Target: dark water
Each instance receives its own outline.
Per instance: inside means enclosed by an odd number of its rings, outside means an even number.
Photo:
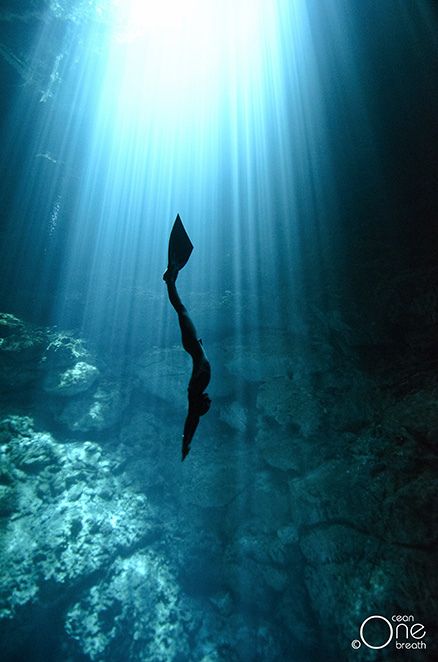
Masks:
[[[436,573],[437,307],[438,32],[435,1],[326,1],[257,3],[233,25],[249,29],[219,44],[226,67],[189,87],[188,67],[169,80],[179,89],[174,101],[148,57],[110,40],[110,4],[32,1],[24,8],[4,1],[0,7],[1,155],[0,372],[0,487],[1,545],[0,658],[6,660],[296,661],[432,659],[436,650]],[[196,248],[177,282],[212,365],[211,410],[201,421],[186,462],[179,462],[190,366],[161,277],[166,265],[168,233],[179,211]],[[184,45],[174,64],[194,41],[196,63],[203,36],[176,32]],[[232,15],[226,2],[214,21],[219,17]],[[156,29],[149,43],[159,48]]]

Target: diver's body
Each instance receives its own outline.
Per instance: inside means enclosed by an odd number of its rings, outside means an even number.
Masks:
[[[200,417],[209,411],[211,401],[205,390],[210,380],[210,365],[203,347],[201,340],[197,338],[196,329],[185,307],[182,303],[177,291],[175,282],[178,275],[178,268],[169,266],[162,278],[166,283],[170,302],[177,313],[180,327],[183,347],[190,354],[193,364],[192,372],[188,387],[188,412],[184,427],[182,453],[182,461],[186,457],[190,449],[190,444],[199,422]]]

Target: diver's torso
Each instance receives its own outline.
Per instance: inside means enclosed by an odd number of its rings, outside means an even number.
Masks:
[[[192,355],[193,361],[193,369],[188,388],[190,394],[200,394],[204,392],[210,380],[211,372],[210,364],[204,351],[201,342],[198,340],[201,353],[195,359]]]

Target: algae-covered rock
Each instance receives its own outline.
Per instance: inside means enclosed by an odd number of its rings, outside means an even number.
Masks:
[[[328,369],[332,363],[332,351],[326,338],[309,338],[306,326],[301,322],[297,322],[294,332],[286,332],[281,329],[276,330],[268,329],[250,331],[241,342],[229,344],[225,352],[225,364],[229,372],[234,376],[243,377],[246,381],[259,383],[279,377],[284,377],[305,381],[313,373]]]
[[[6,338],[12,335],[18,334],[22,332],[24,328],[24,323],[20,319],[13,315],[9,313],[0,313],[0,339]]]
[[[110,428],[116,424],[121,418],[129,402],[129,390],[124,386],[114,381],[102,380],[94,392],[78,396],[70,401],[63,409],[57,417],[59,421],[66,425],[71,431],[76,431],[87,432],[93,430],[102,430]]]
[[[286,377],[278,377],[270,380],[259,387],[257,399],[257,407],[264,415],[271,416],[275,421],[284,426],[293,424],[298,427],[302,435],[307,436],[315,433],[320,426],[321,414],[321,407],[311,389]]]
[[[416,615],[419,621],[429,623],[429,615],[433,609],[436,584],[433,558],[427,552],[395,546],[384,546],[353,530],[345,532],[335,527],[326,531],[312,532],[304,543],[306,552],[313,561],[306,566],[305,579],[307,588],[320,624],[319,638],[324,650],[336,656],[336,652],[358,637],[360,625],[369,614],[382,614],[389,618],[394,610],[395,595],[398,604],[403,605],[403,613]],[[332,546],[327,555],[327,543]],[[376,659],[367,654],[366,660]],[[429,581],[424,583],[424,576],[429,577]],[[339,633],[333,638],[334,630]]]
[[[14,361],[2,361],[0,356],[0,391],[7,396],[15,392],[19,394],[37,384],[40,376],[38,368],[34,364],[18,363]]]
[[[183,422],[170,420],[164,425],[160,424],[159,418],[145,407],[137,410],[135,414],[122,425],[119,436],[120,444],[117,450],[117,455],[124,472],[124,479],[139,489],[146,489],[152,492],[153,497],[161,504],[163,499],[179,493],[179,482],[175,480],[175,472],[180,470],[181,462],[181,430]]]
[[[11,314],[0,313],[0,390],[5,391],[9,390],[18,392],[23,387],[29,388],[33,383],[38,389],[42,383],[45,391],[62,395],[73,395],[88,389],[94,382],[99,374],[97,368],[90,364],[89,357],[82,340],[76,338],[71,334],[51,330],[26,323]]]
[[[16,492],[12,486],[6,485],[0,483],[0,517],[8,517],[12,515],[17,509],[17,497]]]
[[[42,328],[27,324],[10,314],[4,313],[0,313],[0,355],[4,361],[8,363],[13,362],[17,367],[26,362],[32,361],[36,361],[41,355],[45,346],[47,335],[46,331]]]
[[[266,585],[268,587],[277,593],[282,593],[286,589],[288,582],[288,574],[283,570],[274,566],[268,565],[261,568],[261,574]]]
[[[287,375],[293,371],[294,363],[290,355],[286,352],[282,354],[279,348],[278,338],[272,337],[271,343],[267,343],[267,339],[261,344],[261,340],[259,336],[252,343],[250,338],[247,343],[241,345],[233,346],[231,355],[226,362],[226,366],[230,373],[236,376],[242,376],[247,380],[251,382],[260,382],[274,377]]]
[[[268,465],[274,468],[293,474],[297,474],[301,472],[303,463],[302,456],[302,440],[293,435],[282,430],[270,429],[266,425],[259,430],[256,439],[257,446],[263,458]]]
[[[48,433],[35,431],[30,418],[10,417],[2,421],[0,462],[9,485],[1,491],[3,515],[15,514],[4,522],[1,533],[3,550],[0,562],[0,616],[11,618],[20,607],[36,600],[42,590],[47,599],[56,600],[56,587],[63,586],[63,592],[74,586],[76,582],[104,567],[118,553],[124,553],[151,533],[155,526],[150,507],[144,496],[120,487],[110,472],[110,464],[103,456],[99,445],[89,442],[61,444]],[[52,589],[44,589],[50,579]]]
[[[231,594],[236,602],[244,605],[255,612],[264,613],[268,613],[272,608],[274,596],[274,590],[263,581],[262,574],[267,567],[251,558],[245,558],[242,563],[242,558],[237,557],[233,560],[229,560],[224,568],[224,580],[226,588]]]
[[[420,390],[407,394],[403,397],[388,403],[383,416],[382,425],[385,430],[404,435],[406,431],[414,436],[423,437],[426,443],[432,444],[438,435],[438,387]]]
[[[87,391],[95,382],[99,375],[99,370],[94,366],[81,360],[70,368],[60,373],[51,373],[47,378],[44,389],[50,393],[63,396],[72,396]]]
[[[231,502],[245,488],[241,481],[241,477],[238,477],[232,473],[226,463],[222,462],[219,464],[208,466],[198,467],[199,473],[192,467],[190,471],[191,478],[186,482],[186,498],[189,503],[205,508],[218,507],[222,507]],[[249,483],[249,476],[244,482]]]
[[[186,392],[192,369],[190,357],[181,347],[174,347],[163,349],[155,348],[146,354],[137,362],[136,371],[141,390],[173,405],[181,407],[185,406],[187,398]]]
[[[303,477],[292,478],[289,482],[290,498],[290,504],[293,521],[296,525],[308,526],[335,520],[342,520],[356,526],[371,530],[382,529],[382,525],[378,517],[381,512],[386,489],[384,483],[379,479],[372,480],[364,465],[353,463],[347,466],[343,460],[332,460],[313,470]],[[364,509],[364,500],[368,505]]]
[[[276,530],[291,523],[289,497],[286,484],[277,480],[271,471],[262,469],[256,472],[252,477],[252,481],[249,493],[254,505],[253,522],[257,527],[266,532],[270,532],[270,535],[275,535]]]
[[[385,533],[385,538],[390,541],[402,545],[425,547],[432,547],[436,544],[438,537],[438,498],[436,482],[436,471],[428,469],[420,475],[386,496],[384,507],[386,524]],[[415,526],[406,526],[406,522],[415,523]]]
[[[189,641],[184,629],[185,619],[189,614],[184,615],[180,602],[180,594],[175,577],[165,560],[152,551],[144,551],[125,558],[119,558],[113,564],[109,578],[92,587],[81,599],[69,609],[66,619],[66,629],[69,635],[78,640],[83,653],[94,660],[123,651],[123,657],[131,659],[155,660],[159,662],[175,659],[177,655],[189,657]]]
[[[89,355],[82,339],[76,337],[71,333],[61,331],[57,332],[50,332],[47,345],[42,358],[43,365],[49,370],[60,370],[69,368],[75,365],[79,362],[83,361],[87,362]]]
[[[246,431],[249,420],[249,414],[248,409],[244,407],[238,402],[232,402],[231,404],[225,405],[220,408],[219,419],[225,423],[234,430],[242,433]]]
[[[227,591],[222,591],[218,593],[213,595],[209,599],[210,601],[218,611],[222,615],[226,617],[230,615],[233,611],[234,607],[233,600],[231,594]]]

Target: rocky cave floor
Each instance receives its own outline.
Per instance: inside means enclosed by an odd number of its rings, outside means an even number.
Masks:
[[[219,340],[208,348],[216,368],[211,388],[214,406],[201,423],[187,461],[181,464],[179,444],[189,363],[181,348],[155,349],[120,367],[90,351],[81,339],[58,329],[35,327],[8,313],[0,314],[0,453],[0,506],[1,524],[0,635],[2,660],[62,660],[241,661],[377,660],[372,650],[351,650],[361,622],[371,614],[412,614],[431,631],[433,617],[436,531],[433,503],[438,386],[431,370],[416,375],[406,362],[377,359],[383,352],[375,349],[367,369],[352,330],[334,319],[313,321],[311,336],[260,329],[247,334],[239,346]],[[433,634],[418,659],[432,658]],[[390,659],[394,651],[386,649],[378,659]]]

